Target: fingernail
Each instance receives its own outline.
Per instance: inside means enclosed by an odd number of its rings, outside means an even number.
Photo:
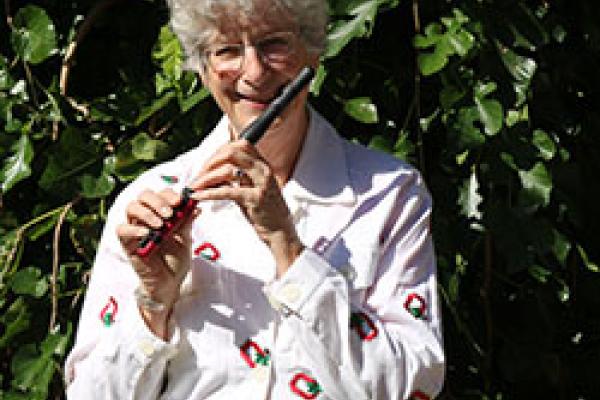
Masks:
[[[169,207],[165,206],[160,209],[160,214],[165,218],[169,218],[172,214],[172,209]]]

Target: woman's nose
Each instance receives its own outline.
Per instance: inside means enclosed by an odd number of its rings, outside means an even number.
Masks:
[[[265,73],[266,67],[259,52],[254,46],[247,46],[244,50],[244,55],[242,67],[242,74],[243,78],[250,82],[260,82]]]

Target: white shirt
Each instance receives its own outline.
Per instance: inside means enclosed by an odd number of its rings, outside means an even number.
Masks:
[[[400,160],[343,140],[319,114],[311,109],[309,131],[292,177],[282,190],[301,240],[307,247],[282,277],[275,280],[275,261],[265,244],[260,240],[235,203],[227,201],[201,203],[202,213],[194,222],[192,230],[194,257],[170,321],[172,336],[168,343],[153,335],[142,320],[132,293],[139,282],[116,236],[116,226],[125,220],[125,206],[146,188],[158,191],[168,186],[177,191],[192,181],[205,161],[221,145],[229,141],[228,122],[225,117],[199,147],[144,173],[121,193],[110,210],[95,261],[77,333],[76,342],[66,362],[67,397],[72,400],[113,399],[249,399],[298,400],[429,399],[440,393],[445,363],[442,345],[440,312],[436,287],[435,261],[430,230],[431,199],[418,172]]]

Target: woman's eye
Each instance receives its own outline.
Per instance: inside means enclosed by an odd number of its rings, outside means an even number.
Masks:
[[[289,42],[285,38],[277,37],[272,37],[274,38],[269,38],[262,41],[260,45],[262,51],[268,53],[276,53],[287,52],[290,46]]]
[[[226,46],[222,46],[216,47],[213,51],[214,56],[221,58],[230,58],[239,56],[241,53],[241,46],[227,45]]]

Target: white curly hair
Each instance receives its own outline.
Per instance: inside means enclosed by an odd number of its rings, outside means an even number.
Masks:
[[[326,31],[328,20],[328,0],[167,0],[171,15],[170,22],[171,28],[181,42],[185,55],[185,68],[197,71],[202,67],[201,55],[211,36],[217,31],[224,20],[231,20],[235,18],[247,20],[264,17],[265,9],[269,13],[277,13],[289,16],[306,48],[310,52],[320,55],[325,49],[326,43]]]

